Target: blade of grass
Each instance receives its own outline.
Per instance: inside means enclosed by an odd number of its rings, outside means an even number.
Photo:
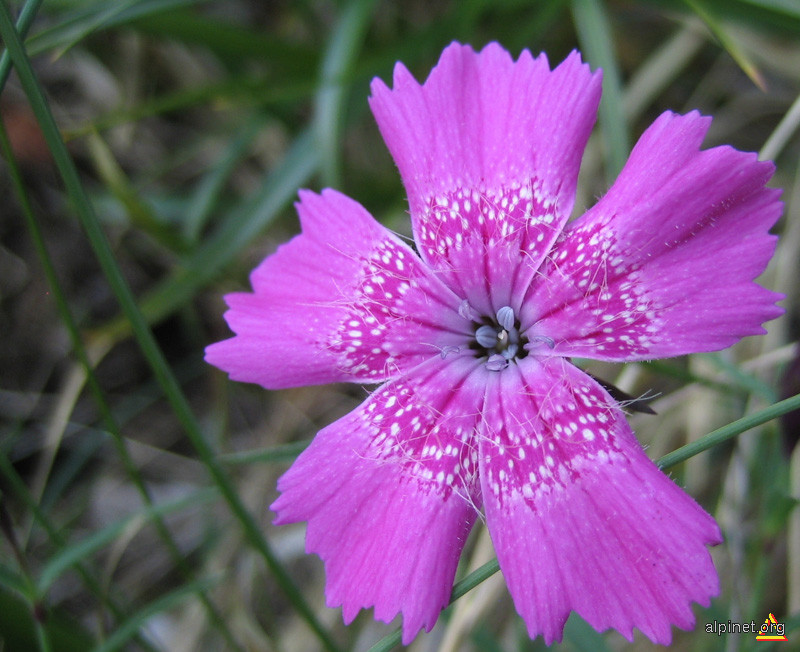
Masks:
[[[698,454],[730,439],[750,429],[774,419],[787,413],[800,408],[800,394],[778,402],[767,408],[741,418],[727,425],[717,429],[695,441],[685,445],[660,458],[657,463],[660,468],[665,469],[676,465]]]
[[[29,605],[16,595],[4,590],[0,585],[0,629],[4,651],[26,651],[36,649],[37,641],[36,625]],[[54,649],[58,652],[84,652],[92,648],[92,639],[84,628],[77,621],[56,610],[46,613],[46,621],[43,625],[47,630]]]
[[[224,455],[220,458],[223,463],[235,465],[271,462],[281,462],[295,459],[310,444],[311,440],[304,440],[264,450],[248,451]]]
[[[37,33],[27,40],[26,45],[31,56],[47,52],[56,52],[56,56],[60,56],[79,41],[96,31],[125,24],[135,19],[168,11],[177,8],[202,3],[209,0],[129,0],[123,3],[110,3],[105,0],[100,0],[89,6],[65,13],[56,24]]]
[[[31,26],[41,5],[43,0],[28,0],[23,7],[19,15],[16,27],[19,34],[24,38]],[[11,60],[7,51],[3,51],[0,57],[0,93],[4,88],[11,70]]]
[[[341,174],[339,158],[341,150],[340,143],[341,133],[344,122],[344,112],[348,93],[345,81],[359,55],[369,21],[376,0],[351,0],[346,6],[338,19],[329,42],[323,54],[320,85],[314,102],[314,122],[317,144],[321,151],[323,184],[334,187],[341,187]]]
[[[624,111],[620,71],[614,51],[611,24],[602,0],[572,0],[572,13],[579,41],[588,61],[603,70],[603,93],[599,111],[599,122],[605,145],[605,171],[609,185],[613,182],[624,165],[630,152],[630,137]]]
[[[98,117],[93,117],[88,122],[65,129],[62,134],[67,141],[96,132],[101,132],[113,127],[138,121],[145,118],[177,111],[200,104],[208,104],[214,106],[235,104],[239,108],[245,107],[258,108],[303,100],[313,95],[316,84],[313,80],[295,79],[279,84],[272,82],[269,77],[256,73],[247,75],[231,76],[219,82],[213,82],[177,90],[133,106],[123,106],[113,109]]]
[[[730,35],[717,17],[701,0],[684,0],[689,7],[700,17],[719,43],[760,90],[766,91],[765,80],[756,66],[738,44]]]
[[[183,227],[185,237],[189,242],[197,243],[201,233],[208,219],[216,206],[224,186],[240,161],[246,153],[264,122],[263,115],[254,115],[245,125],[240,132],[230,143],[218,161],[209,171],[198,185],[189,202],[186,218]]]
[[[319,67],[318,48],[295,43],[291,40],[270,35],[261,28],[249,28],[219,20],[219,16],[204,16],[198,13],[179,8],[156,15],[152,12],[133,18],[130,26],[147,34],[188,43],[195,43],[211,50],[218,56],[240,67],[243,58],[251,58],[276,64],[283,79],[296,78],[306,78],[310,80]]]
[[[303,186],[319,166],[319,152],[309,131],[305,131],[297,138],[279,166],[270,174],[262,188],[253,199],[233,210],[222,223],[182,265],[141,299],[141,310],[147,323],[155,323],[187,303],[199,290],[216,277],[220,270],[232,260],[260,232],[277,217],[279,213],[296,193],[296,189]],[[124,318],[114,320],[99,331],[115,341],[131,333],[131,323]]]
[[[3,477],[13,493],[26,509],[30,510],[36,522],[42,527],[50,541],[58,548],[64,548],[67,544],[66,539],[59,529],[54,526],[33,497],[27,487],[14,468],[4,451],[0,447],[0,477]],[[102,596],[104,591],[93,572],[82,564],[78,563],[76,567],[79,576],[89,591],[96,596]],[[106,596],[104,603],[118,623],[126,617],[125,612],[112,596]],[[155,648],[149,642],[138,636],[136,641],[149,652],[156,652]]]
[[[732,384],[744,390],[746,394],[760,397],[767,403],[775,403],[778,399],[777,392],[772,386],[761,379],[755,374],[749,373],[741,368],[738,364],[717,352],[707,353],[699,354],[702,358],[708,361],[718,369],[726,374],[731,380]]]
[[[24,576],[16,572],[2,563],[0,563],[0,584],[12,590],[22,596],[29,597],[30,587]]]
[[[110,192],[124,208],[132,225],[149,235],[163,246],[174,252],[181,252],[186,251],[187,245],[177,233],[157,217],[153,209],[143,201],[132,186],[125,173],[115,159],[112,151],[96,131],[88,135],[88,141],[89,151],[98,175]]]
[[[775,404],[765,409],[742,418],[714,431],[699,439],[659,458],[656,463],[663,471],[744,432],[749,429],[767,422],[795,409],[800,409],[800,394]],[[474,571],[454,585],[451,595],[450,604],[500,570],[496,557]],[[398,628],[380,640],[370,648],[368,652],[387,652],[401,643],[402,630]]]
[[[117,538],[127,527],[139,527],[162,516],[194,506],[204,504],[220,497],[216,488],[210,487],[192,492],[187,496],[153,506],[147,505],[131,515],[94,532],[79,542],[70,544],[51,556],[40,572],[37,584],[38,595],[44,595],[62,573]]]
[[[206,440],[182,390],[175,378],[118,266],[92,206],[80,182],[76,168],[61,137],[47,101],[31,66],[5,5],[0,1],[0,34],[5,42],[22,84],[77,214],[107,280],[131,326],[135,338],[154,375],[160,383],[171,408],[198,454],[212,481],[216,484],[242,528],[248,542],[261,554],[277,583],[327,650],[338,650],[336,645],[284,568],[263,535],[256,521],[245,505],[229,477]]]
[[[104,643],[94,649],[93,652],[111,652],[119,649],[139,632],[149,619],[155,615],[173,608],[179,605],[196,594],[203,593],[218,583],[222,577],[200,579],[188,584],[183,585],[171,592],[149,603],[140,609],[127,621],[123,623],[106,639]]]
[[[792,104],[790,108],[783,117],[764,145],[759,153],[759,158],[763,160],[775,160],[800,126],[800,94]]]
[[[0,144],[6,160],[19,203],[31,234],[37,254],[41,262],[63,323],[66,327],[75,353],[82,367],[89,386],[106,427],[111,435],[126,472],[146,504],[152,506],[151,496],[138,470],[129,453],[119,424],[113,414],[93,369],[92,356],[84,345],[45,244],[43,235],[34,216],[3,122],[0,119]],[[191,579],[193,574],[170,532],[159,516],[155,518],[155,526],[175,565],[185,578]],[[226,622],[220,615],[208,596],[201,592],[200,598],[215,628],[219,629],[231,650],[241,650]],[[97,341],[94,351],[107,351],[106,343]]]

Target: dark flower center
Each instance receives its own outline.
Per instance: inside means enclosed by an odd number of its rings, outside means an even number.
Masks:
[[[513,309],[509,306],[504,306],[498,310],[494,317],[483,316],[475,325],[474,338],[469,347],[474,350],[477,357],[486,358],[486,368],[493,371],[499,371],[507,367],[512,360],[526,358],[527,352],[524,348],[528,341],[520,331],[520,322],[516,317]]]

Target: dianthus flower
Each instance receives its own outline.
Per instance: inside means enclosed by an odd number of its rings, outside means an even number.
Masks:
[[[592,73],[576,51],[551,72],[547,59],[525,51],[516,62],[496,43],[479,52],[453,43],[422,85],[398,62],[392,90],[376,78],[369,103],[407,189],[416,251],[374,220],[360,204],[333,190],[300,193],[298,209],[303,232],[268,258],[251,274],[253,293],[228,294],[226,320],[237,336],[209,347],[206,359],[238,379],[273,389],[328,382],[383,383],[355,410],[322,430],[277,483],[281,495],[272,506],[279,524],[307,521],[306,547],[325,561],[327,605],[342,606],[346,623],[369,606],[385,622],[403,614],[403,642],[432,627],[448,601],[462,546],[482,509],[510,594],[532,637],[558,640],[573,609],[598,630],[613,628],[629,639],[635,626],[656,643],[669,643],[672,626],[693,627],[692,601],[707,605],[719,586],[708,548],[722,539],[714,519],[655,466],[637,441],[618,402],[597,381],[570,362],[573,357],[610,361],[635,361],[725,348],[745,336],[764,332],[760,324],[779,315],[778,296],[754,283],[773,253],[776,239],[767,232],[782,213],[778,190],[765,188],[774,165],[726,146],[700,151],[710,120],[698,114],[663,113],[642,136],[610,191],[582,216],[570,222],[581,156],[594,122],[601,92],[601,72]]]

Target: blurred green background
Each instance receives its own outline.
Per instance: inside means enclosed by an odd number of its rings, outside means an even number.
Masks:
[[[374,622],[367,612],[345,629],[339,611],[324,608],[322,563],[303,553],[303,525],[274,528],[266,506],[274,500],[276,479],[318,429],[355,407],[367,393],[363,387],[315,387],[275,392],[231,382],[201,360],[206,344],[229,336],[222,317],[224,293],[247,288],[248,271],[300,228],[291,205],[299,188],[333,186],[358,200],[391,229],[409,234],[404,190],[367,107],[368,83],[376,75],[388,81],[398,59],[423,80],[447,44],[457,39],[478,48],[495,39],[513,53],[546,51],[553,65],[576,47],[593,66],[604,68],[604,94],[599,121],[584,158],[576,211],[589,207],[614,179],[636,138],[662,110],[698,110],[715,118],[705,146],[728,143],[777,162],[773,185],[784,188],[785,215],[776,228],[781,244],[761,283],[786,294],[786,315],[768,325],[769,333],[723,352],[624,367],[588,366],[635,396],[650,395],[658,416],[635,415],[632,423],[653,459],[681,449],[661,463],[720,521],[727,542],[713,551],[724,588],[709,609],[696,608],[697,629],[676,633],[674,648],[691,651],[792,649],[800,638],[800,519],[793,508],[800,493],[799,408],[798,285],[800,274],[800,0],[555,0],[453,1],[61,0],[0,2],[2,111],[0,182],[0,652],[51,650],[388,650],[399,641],[396,626]],[[418,636],[412,650],[531,651],[545,648],[541,640],[530,641],[496,570],[487,533],[478,527],[465,551],[455,600],[432,633]],[[559,650],[647,650],[655,646],[639,634],[632,645],[615,633],[598,634],[573,615]],[[707,623],[763,621],[771,611],[793,632],[788,643],[756,643],[755,637],[706,634]]]

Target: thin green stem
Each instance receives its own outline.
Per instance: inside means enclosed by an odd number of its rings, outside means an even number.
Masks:
[[[18,500],[32,513],[35,520],[41,525],[49,540],[58,548],[64,548],[68,543],[58,528],[54,526],[31,494],[26,485],[14,468],[4,451],[0,447],[0,474]],[[99,596],[103,595],[104,591],[100,583],[95,577],[94,573],[79,562],[75,567],[84,584],[92,594]],[[128,616],[110,595],[105,597],[104,602],[117,622],[124,622]],[[150,652],[157,652],[152,644],[140,636],[136,639],[142,647]]]
[[[612,183],[626,162],[630,149],[630,138],[623,105],[621,76],[614,49],[614,42],[611,25],[604,3],[600,0],[572,0],[572,12],[579,42],[589,62],[603,70],[603,95],[599,110],[599,122],[606,150],[606,178]]]
[[[28,0],[21,11],[16,26],[18,32],[23,39],[29,30],[34,20],[40,6],[43,0]],[[2,92],[11,70],[11,58],[6,50],[0,56],[0,92]]]
[[[21,174],[15,159],[4,123],[0,119],[0,145],[7,163],[15,192],[30,232],[35,247],[63,323],[66,327],[74,352],[86,375],[86,379],[106,429],[112,436],[112,440],[125,469],[146,505],[153,506],[152,497],[128,451],[121,429],[108,403],[95,373],[89,356],[46,247],[44,237],[36,219],[25,189]],[[154,517],[154,524],[174,563],[185,579],[192,580],[194,575],[161,517]],[[227,624],[206,594],[201,592],[200,597],[212,623],[222,634],[231,649],[241,650]]]
[[[0,34],[4,40],[21,82],[76,212],[106,278],[132,328],[134,336],[155,377],[161,386],[172,409],[207,470],[242,527],[247,540],[261,554],[277,583],[286,594],[300,615],[309,625],[326,649],[334,651],[338,648],[282,565],[263,535],[256,521],[245,506],[232,481],[217,458],[215,452],[205,439],[183,392],[174,376],[137,304],[135,299],[118,266],[98,219],[81,183],[75,166],[62,139],[43,91],[33,71],[5,4],[0,1]]]
[[[767,408],[741,418],[714,431],[661,457],[657,462],[658,466],[663,469],[672,467],[698,454],[730,439],[746,431],[792,411],[800,408],[800,393],[774,404]]]
[[[667,469],[752,428],[800,408],[800,394],[776,403],[768,408],[742,418],[712,432],[698,440],[661,457],[656,463],[662,469]],[[496,558],[486,563],[455,584],[452,590],[450,604],[455,601],[493,575],[500,569],[498,560]],[[401,643],[402,630],[398,628],[380,640],[370,648],[368,652],[387,652]]]
[[[333,31],[332,36],[324,52],[320,86],[315,98],[315,122],[317,141],[322,153],[322,177],[325,185],[336,187],[341,186],[339,159],[341,130],[344,123],[343,115],[347,97],[345,78],[352,68],[358,56],[375,0],[351,0],[343,10]]]

